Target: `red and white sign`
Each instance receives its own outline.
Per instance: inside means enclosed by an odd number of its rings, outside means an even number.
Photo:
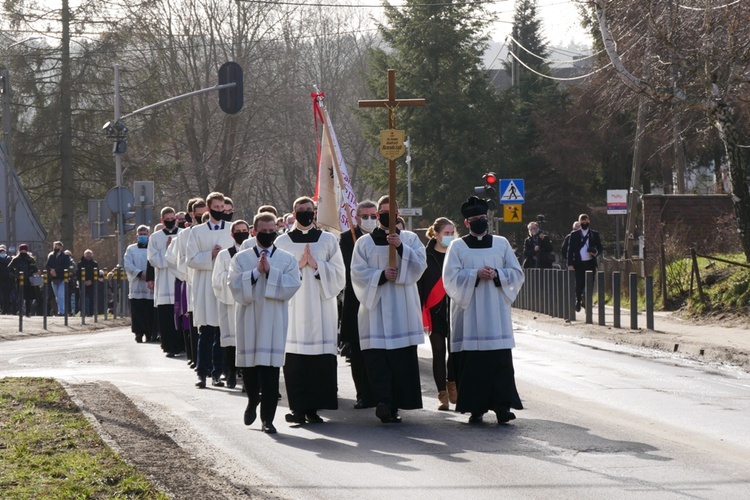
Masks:
[[[623,215],[627,214],[628,196],[628,190],[607,190],[607,215]]]

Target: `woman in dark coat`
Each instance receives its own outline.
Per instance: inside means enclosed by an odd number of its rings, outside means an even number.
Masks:
[[[433,375],[438,390],[439,410],[449,410],[449,403],[455,404],[457,400],[457,392],[453,364],[450,352],[449,333],[450,329],[449,318],[450,300],[443,287],[442,278],[442,268],[448,246],[455,237],[455,224],[447,218],[442,217],[435,220],[433,224],[427,231],[426,235],[429,239],[426,249],[427,268],[418,283],[421,304],[423,309],[423,320],[425,331],[429,336],[433,354]]]
[[[11,261],[8,268],[14,275],[17,280],[20,272],[24,272],[24,283],[23,296],[25,304],[25,314],[27,317],[31,316],[31,308],[35,295],[35,289],[30,283],[29,277],[38,273],[38,268],[35,260],[28,252],[28,244],[21,244],[18,248],[18,253]]]

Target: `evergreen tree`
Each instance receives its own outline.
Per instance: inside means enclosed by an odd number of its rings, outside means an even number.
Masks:
[[[396,69],[397,98],[426,98],[426,107],[397,109],[396,128],[405,130],[411,141],[413,162],[413,205],[422,206],[425,218],[431,219],[440,216],[460,217],[460,205],[472,192],[472,186],[480,184],[483,172],[496,169],[500,161],[501,124],[499,103],[480,60],[487,42],[485,32],[491,17],[480,4],[448,3],[436,5],[428,0],[407,0],[406,4],[398,9],[387,4],[385,9],[386,25],[379,25],[379,31],[388,48],[373,50],[367,85],[374,98],[386,98],[386,69]],[[360,114],[372,143],[377,143],[379,131],[388,127],[384,110],[364,110]],[[387,162],[379,155],[373,159],[367,180],[382,194],[387,188]],[[405,207],[406,175],[403,160],[399,160],[399,203]]]

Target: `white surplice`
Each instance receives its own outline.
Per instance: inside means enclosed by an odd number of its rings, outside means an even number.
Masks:
[[[212,277],[212,284],[213,290],[218,301],[219,322],[221,343],[221,347],[232,346],[236,346],[235,300],[229,288],[228,281],[229,266],[232,259],[228,249],[224,249],[217,254],[214,265]]]
[[[220,229],[213,229],[213,223],[209,221],[191,228],[188,239],[186,249],[186,261],[188,268],[192,270],[192,283],[189,292],[192,297],[192,310],[193,324],[197,327],[205,325],[219,327],[218,304],[212,286],[212,275],[214,260],[212,253],[215,245],[219,245],[223,250],[235,244],[230,229],[230,224],[225,221],[219,222]]]
[[[125,251],[123,262],[129,283],[129,293],[128,298],[133,299],[153,299],[154,295],[153,290],[149,289],[146,281],[140,279],[138,274],[146,275],[148,261],[147,252],[147,248],[141,248],[136,244],[130,244]]]
[[[165,234],[163,230],[157,231],[150,236],[147,252],[148,260],[154,269],[155,274],[154,285],[154,306],[174,304],[174,290],[175,274],[166,258],[166,255],[168,247],[167,242],[171,240],[169,247],[176,244],[177,235],[181,232],[178,228],[176,233],[172,235]]]

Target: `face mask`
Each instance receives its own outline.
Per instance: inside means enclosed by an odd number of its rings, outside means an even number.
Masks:
[[[233,212],[229,212],[231,213],[223,213],[222,217],[224,221],[231,222],[233,218]]]
[[[188,213],[186,213],[185,216],[185,222],[190,223],[194,222],[192,216]]]
[[[390,219],[389,218],[390,213],[380,213],[379,216],[379,221],[382,227],[386,229],[389,228]]]
[[[488,227],[488,219],[479,219],[470,222],[470,228],[473,233],[478,235],[482,234],[486,232]]]
[[[184,229],[186,226],[186,221],[184,220],[177,222],[177,227]]]
[[[60,253],[61,251],[61,249],[59,248],[54,248],[54,252],[56,253]]]
[[[144,245],[148,243],[149,237],[150,236],[144,235],[139,235],[138,238],[138,243],[142,245]]]
[[[448,247],[451,242],[455,239],[455,236],[441,236],[440,242],[441,240],[441,245],[445,247]]]
[[[168,221],[163,221],[164,227],[171,230],[172,229],[175,227],[177,221],[175,220],[166,220]]]
[[[369,233],[373,231],[377,226],[377,220],[375,219],[363,219],[361,222],[360,227],[364,232]]]
[[[241,245],[243,242],[249,238],[249,232],[237,232],[232,234],[233,238],[237,244],[237,245]]]
[[[225,215],[223,211],[218,211],[211,209],[209,210],[210,214],[210,215],[213,220],[218,221],[224,220],[224,215]]]
[[[314,216],[314,212],[304,211],[295,212],[295,216],[298,226],[303,227],[307,227],[311,225],[313,221]]]
[[[590,224],[588,223],[581,223],[581,229],[586,230],[588,229]]]
[[[276,232],[272,233],[259,232],[261,233],[257,233],[256,238],[257,242],[264,248],[268,248],[272,245],[275,240],[277,236]]]
[[[7,253],[5,252],[0,252],[0,258],[4,258],[7,257]]]

